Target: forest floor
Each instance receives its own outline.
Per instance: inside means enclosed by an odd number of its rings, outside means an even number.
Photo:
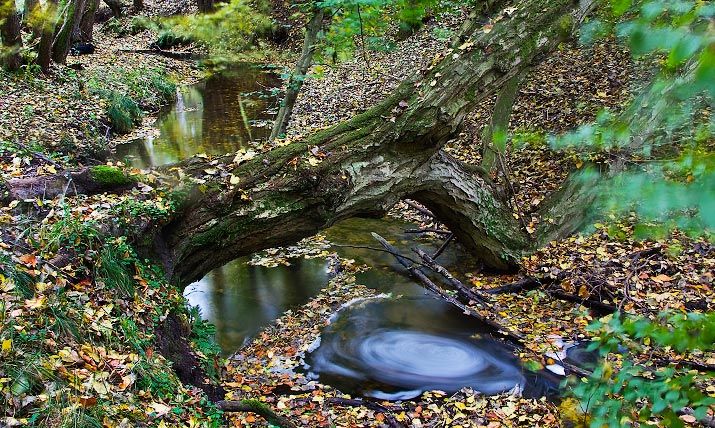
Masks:
[[[715,308],[714,274],[715,250],[709,243],[676,233],[659,240],[636,240],[632,225],[635,218],[612,218],[593,225],[588,233],[553,243],[522,261],[518,275],[496,275],[477,271],[467,275],[473,287],[483,290],[514,282],[521,278],[558,279],[553,287],[497,295],[488,311],[475,307],[482,315],[526,336],[527,348],[519,357],[536,362],[539,368],[555,363],[551,356],[565,344],[587,341],[595,335],[585,328],[598,317],[589,310],[586,300],[593,298],[631,314],[653,317],[661,311],[706,311]],[[527,228],[536,228],[541,219],[532,214],[548,194],[558,188],[569,172],[580,167],[576,155],[551,151],[546,142],[547,134],[564,132],[593,120],[602,108],[618,109],[630,96],[647,70],[631,61],[629,53],[611,40],[589,47],[566,44],[530,71],[518,95],[510,125],[510,133],[524,136],[528,143],[511,149],[506,158],[509,181],[514,184],[513,205]],[[342,305],[354,298],[372,296],[375,292],[357,283],[351,271],[359,268],[344,260],[346,267],[319,296],[299,310],[287,314],[235,355],[228,367],[234,382],[227,383],[232,399],[262,395],[267,402],[286,411],[307,426],[386,426],[385,413],[364,407],[343,407],[330,403],[333,397],[351,398],[289,369],[299,368],[304,355],[330,317]],[[289,128],[289,139],[358,114],[390,92],[412,70],[424,68],[445,51],[446,44],[427,29],[399,44],[395,53],[370,54],[369,67],[358,54],[355,60],[320,72],[323,77],[306,81]],[[428,391],[418,399],[397,403],[383,402],[384,410],[406,426],[496,427],[503,426],[564,426],[584,424],[570,400],[560,406],[541,399],[529,399],[511,395],[483,396],[466,389],[454,395]],[[468,117],[464,131],[446,148],[453,156],[471,164],[480,164],[479,142],[482,129],[488,121],[493,98]],[[426,228],[444,227],[438,222],[400,203],[389,215],[415,222]],[[709,365],[715,364],[715,355],[698,353],[691,355],[660,355],[673,361],[690,360]],[[566,293],[584,300],[586,306],[552,297],[553,291]],[[255,421],[254,415],[234,415],[235,423],[250,427]],[[645,365],[658,351],[645,345],[641,356]],[[279,252],[280,258],[290,257],[290,251]],[[714,385],[702,385],[703,389],[714,392]],[[504,184],[504,176],[494,175],[495,180]],[[436,241],[439,235],[427,234]]]
[[[126,227],[142,217],[167,215],[173,208],[169,190],[156,185],[150,173],[140,186],[122,194],[9,202],[0,209],[1,238],[0,247],[0,335],[2,368],[0,372],[0,425],[44,424],[52,427],[68,421],[98,422],[102,426],[211,426],[221,418],[200,390],[181,385],[159,350],[157,331],[170,314],[176,313],[193,328],[189,336],[201,340],[204,325],[187,313],[181,291],[166,283],[157,270],[140,259],[123,239],[100,242],[97,227]],[[496,295],[491,310],[476,307],[484,316],[506,324],[503,328],[525,334],[527,346],[522,357],[543,367],[555,363],[544,355],[568,341],[584,341],[594,335],[585,328],[595,317],[587,307],[552,297],[554,291],[599,300],[626,312],[655,318],[660,310],[712,311],[715,307],[715,250],[710,243],[675,233],[658,240],[637,240],[632,218],[610,218],[593,225],[587,233],[557,242],[522,260],[520,273],[506,276],[473,271],[467,277],[471,286],[482,289],[497,287],[527,276],[554,283],[535,290]],[[96,55],[69,58],[84,69],[57,68],[53,77],[0,75],[0,174],[3,181],[18,177],[52,174],[68,166],[84,165],[101,158],[118,139],[109,132],[112,121],[107,108],[119,93],[130,97],[143,111],[154,112],[172,96],[163,81],[180,84],[196,80],[203,74],[189,63],[156,56],[125,53],[118,49],[145,49],[157,35],[145,30],[119,37],[98,26]],[[528,399],[512,395],[482,396],[467,389],[451,395],[431,391],[414,400],[382,404],[384,412],[364,407],[342,407],[329,403],[332,397],[347,397],[332,388],[291,371],[338,307],[355,298],[372,296],[376,292],[356,283],[354,272],[363,268],[341,259],[341,270],[320,294],[303,307],[285,314],[220,369],[229,399],[257,398],[303,426],[380,427],[395,419],[406,426],[564,426],[581,423],[576,410],[540,399]],[[531,229],[543,220],[532,215],[548,193],[556,189],[570,171],[581,167],[575,155],[550,151],[545,135],[561,132],[592,120],[601,107],[617,108],[628,99],[643,72],[613,40],[587,48],[565,44],[530,72],[520,91],[510,126],[511,132],[525,136],[529,144],[511,149],[505,158],[509,176],[494,175],[496,182],[514,184],[513,211]],[[370,67],[361,58],[333,67],[314,68],[317,78],[308,80],[296,107],[287,141],[345,119],[367,109],[397,85],[401,79],[444,54],[446,43],[429,25],[389,53],[370,53]],[[480,163],[479,139],[493,99],[469,116],[464,131],[447,147],[451,154],[469,163]],[[658,357],[715,365],[715,354],[662,354],[644,344],[641,353],[644,365]],[[401,203],[389,214],[430,227],[444,226]],[[280,257],[315,255],[316,239],[308,239]],[[250,412],[230,415],[233,426],[256,426],[263,422]],[[217,362],[198,340],[191,345],[208,368]],[[150,123],[146,120],[132,135],[140,135]],[[701,385],[710,393],[715,393],[714,385]],[[174,7],[167,1],[154,9]]]

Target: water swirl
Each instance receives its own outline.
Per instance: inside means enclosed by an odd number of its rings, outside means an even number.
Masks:
[[[495,394],[524,387],[525,379],[518,361],[503,344],[488,338],[471,338],[476,329],[473,323],[430,299],[384,299],[347,307],[342,310],[331,325],[324,330],[320,345],[306,357],[311,372],[323,382],[333,385],[344,391],[384,399],[405,399],[414,397],[428,390],[456,391],[466,386],[485,394]]]

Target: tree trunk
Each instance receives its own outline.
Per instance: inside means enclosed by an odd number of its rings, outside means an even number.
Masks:
[[[495,136],[501,133],[507,133],[514,103],[517,97],[522,80],[527,73],[525,71],[516,75],[504,85],[497,97],[495,105],[492,111],[491,120],[485,129],[482,138],[482,159],[481,166],[491,174],[496,170],[498,158],[503,155],[504,147],[500,147],[500,144],[496,144],[494,140]]]
[[[287,86],[285,95],[282,101],[271,132],[269,139],[271,141],[285,134],[293,109],[307,72],[313,62],[313,58],[317,43],[317,37],[322,27],[322,23],[324,15],[324,9],[316,7],[313,10],[313,14],[305,29],[305,36],[301,55],[289,79]]]
[[[44,73],[49,73],[52,54],[52,46],[55,30],[54,21],[54,17],[56,13],[57,0],[48,0],[44,11],[45,17],[42,24],[40,41],[37,48],[37,57],[34,62],[39,66]]]
[[[534,243],[518,225],[503,197],[483,169],[466,167],[440,149],[459,129],[466,114],[559,42],[563,33],[564,14],[576,6],[569,0],[557,0],[546,4],[539,0],[523,0],[513,16],[500,22],[488,33],[479,32],[458,54],[449,56],[423,76],[416,76],[400,85],[391,96],[371,109],[346,122],[285,147],[279,148],[237,166],[227,156],[222,163],[240,182],[236,189],[215,183],[203,192],[196,190],[184,202],[184,209],[155,237],[155,251],[162,255],[168,275],[176,282],[185,284],[197,279],[210,270],[243,255],[303,238],[348,217],[384,213],[401,198],[410,197],[426,205],[489,267],[504,269],[511,266]],[[209,164],[196,158],[185,164],[187,173],[201,176]]]
[[[197,4],[199,12],[202,13],[210,13],[210,12],[214,11],[215,6],[214,5],[214,0],[197,0]]]
[[[18,70],[21,64],[20,49],[22,47],[21,30],[22,21],[20,13],[15,9],[14,0],[10,6],[9,13],[5,16],[0,16],[0,19],[4,19],[4,23],[0,27],[0,36],[2,39],[3,50],[2,55],[2,63],[7,70],[12,71]]]
[[[85,10],[87,0],[70,0],[68,3],[64,12],[61,16],[63,16],[62,23],[58,28],[54,39],[52,53],[52,58],[56,63],[65,64],[72,42],[72,35],[76,33]]]
[[[143,0],[133,0],[133,6],[134,12],[139,12],[143,11],[144,7],[144,3]]]
[[[80,21],[80,23],[72,38],[73,42],[91,42],[93,39],[93,31],[96,11],[98,10],[100,0],[87,0],[86,7]]]
[[[24,1],[23,12],[23,24],[28,25],[29,18],[34,9],[39,6],[39,1],[37,0],[26,0]]]
[[[115,18],[120,18],[122,15],[122,8],[123,10],[122,4],[120,0],[104,0],[105,4],[109,7],[112,12],[112,13]]]
[[[178,165],[184,175],[208,180],[204,185],[190,185],[183,191],[174,192],[180,207],[168,223],[155,224],[140,237],[146,251],[161,259],[169,280],[185,285],[233,259],[264,249],[293,242],[349,217],[384,213],[400,199],[408,197],[421,202],[443,221],[468,248],[489,267],[500,269],[508,268],[537,243],[520,228],[503,196],[482,168],[466,166],[441,150],[447,141],[459,132],[464,117],[478,105],[501,89],[504,84],[556,46],[564,35],[565,14],[576,8],[572,0],[521,0],[513,15],[496,23],[491,32],[477,31],[466,44],[431,68],[403,82],[391,96],[354,118],[289,145],[277,148],[244,162],[229,155],[210,161],[193,157]],[[583,200],[578,199],[577,185],[545,202],[544,214],[557,220],[565,219],[565,226],[544,227],[544,236],[552,237],[573,232],[576,223],[568,211],[583,209]],[[208,167],[213,171],[224,171],[223,178],[211,178],[206,176]]]

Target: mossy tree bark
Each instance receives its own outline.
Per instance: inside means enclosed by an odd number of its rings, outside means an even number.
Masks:
[[[59,64],[64,64],[71,47],[72,39],[73,34],[77,34],[77,30],[79,26],[88,0],[69,0],[66,4],[65,9],[61,15],[61,25],[58,26],[55,35],[52,50],[52,57],[53,61]]]
[[[210,270],[240,256],[303,238],[342,219],[359,215],[377,215],[383,213],[403,197],[413,198],[425,204],[450,227],[467,247],[489,267],[503,269],[510,267],[534,242],[516,222],[500,190],[493,185],[484,169],[467,167],[440,150],[458,132],[464,118],[470,111],[562,40],[564,21],[574,23],[572,15],[581,9],[571,0],[555,0],[546,4],[540,0],[522,0],[513,15],[502,20],[488,33],[477,30],[470,40],[433,67],[402,83],[391,96],[361,115],[288,146],[279,148],[237,166],[227,165],[240,182],[235,188],[215,183],[202,190],[194,189],[173,221],[161,228],[154,241],[154,250],[162,256],[168,274],[175,282],[185,284],[199,278]],[[183,164],[187,173],[200,175],[208,165],[202,160],[194,159]],[[222,160],[230,165],[232,156]],[[325,155],[318,164],[315,158]]]
[[[7,11],[4,16],[0,16],[0,21],[4,21],[0,27],[0,37],[2,40],[3,51],[1,56],[3,66],[10,71],[14,71],[19,69],[21,64],[20,49],[22,46],[21,29],[22,23],[21,15],[17,10],[13,1],[10,5],[0,5],[7,7]]]
[[[169,279],[178,284],[185,285],[233,259],[264,249],[297,241],[346,218],[363,215],[381,215],[402,198],[413,198],[429,207],[488,268],[505,269],[513,266],[521,255],[548,239],[556,239],[577,229],[592,196],[589,182],[572,180],[544,204],[542,215],[547,220],[536,237],[529,235],[514,218],[502,191],[493,184],[484,168],[464,165],[441,150],[447,141],[459,132],[464,117],[478,105],[557,45],[565,35],[564,26],[574,27],[583,10],[571,0],[521,0],[512,16],[504,17],[487,33],[476,27],[474,34],[439,62],[402,83],[390,96],[369,110],[347,121],[298,141],[236,164],[232,154],[212,161],[194,157],[178,165],[185,175],[207,178],[205,170],[209,168],[231,172],[235,185],[229,185],[227,178],[215,179],[174,193],[180,196],[181,207],[168,222],[155,225],[152,233],[143,232],[142,241],[146,249],[162,260]],[[28,183],[10,181],[9,191],[26,189]]]
[[[52,46],[55,29],[54,20],[54,15],[56,12],[57,0],[48,0],[45,5],[45,18],[42,23],[40,40],[37,49],[37,57],[34,62],[40,67],[44,73],[49,73],[52,56]]]

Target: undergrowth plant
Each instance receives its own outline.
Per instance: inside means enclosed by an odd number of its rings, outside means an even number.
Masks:
[[[646,364],[634,362],[633,355],[653,354],[668,355],[673,352],[681,356],[685,354],[696,355],[715,350],[715,313],[664,313],[653,319],[628,316],[613,316],[610,320],[593,322],[588,328],[597,335],[589,350],[598,352],[603,360],[591,376],[576,383],[571,393],[580,401],[581,409],[590,416],[590,426],[595,428],[625,426],[630,426],[635,422],[645,423],[656,420],[669,427],[680,427],[684,425],[679,417],[687,407],[693,411],[687,414],[699,420],[705,419],[709,407],[715,406],[715,398],[704,393],[704,386],[713,381],[714,371],[703,375],[685,366],[663,366],[663,362],[668,362],[668,357],[653,358]]]
[[[673,229],[712,240],[715,223],[715,95],[715,4],[707,1],[679,0],[609,0],[596,19],[592,19],[582,30],[582,41],[589,42],[612,34],[629,49],[635,60],[649,66],[650,79],[633,99],[618,112],[603,110],[594,122],[562,136],[549,137],[553,148],[577,151],[585,163],[595,158],[619,159],[618,168],[600,177],[597,189],[599,211],[621,215],[633,211],[640,221],[635,227],[640,236],[664,238]],[[680,363],[680,358],[697,357],[715,349],[715,313],[711,312],[666,313],[648,318],[625,315],[593,323],[590,328],[598,336],[590,348],[602,355],[602,363],[591,376],[576,383],[572,390],[594,428],[628,426],[639,423],[673,427],[683,426],[683,419],[703,419],[715,400],[705,392],[706,384],[712,382],[713,371],[703,374]],[[585,174],[600,174],[593,169]]]

